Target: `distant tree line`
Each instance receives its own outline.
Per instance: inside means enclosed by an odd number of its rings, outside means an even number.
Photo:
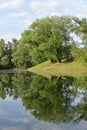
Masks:
[[[31,61],[29,51],[29,47],[24,44],[23,47],[20,43],[20,40],[12,39],[12,42],[5,43],[5,42],[2,38],[0,41],[0,69],[4,69],[15,68],[27,68],[27,67],[31,66]]]
[[[7,44],[2,38],[0,41],[0,68],[11,68],[15,67],[16,68],[21,67],[26,68],[31,66],[32,65],[38,64],[49,59],[50,59],[51,62],[60,62],[64,59],[69,60],[76,60],[80,62],[87,62],[87,19],[85,18],[80,19],[76,17],[64,16],[59,17],[57,16],[51,16],[53,17],[48,17],[40,19],[38,19],[31,24],[28,29],[24,31],[21,35],[21,37],[19,40],[15,39],[11,39],[13,40]],[[77,38],[79,39],[77,42],[75,38]],[[83,46],[82,48],[80,47]]]

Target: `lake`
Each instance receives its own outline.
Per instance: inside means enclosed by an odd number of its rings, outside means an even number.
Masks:
[[[48,78],[26,72],[27,73],[18,73],[0,74],[0,130],[87,130],[87,76],[83,76],[76,79],[77,78],[67,76],[63,76],[59,77],[53,76],[49,79]]]

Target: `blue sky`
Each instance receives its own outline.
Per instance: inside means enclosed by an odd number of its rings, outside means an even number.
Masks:
[[[78,16],[79,18],[86,17],[87,19],[87,0],[0,0],[0,39],[2,38],[6,40],[7,41],[12,39],[13,38],[20,38],[21,33],[26,29],[27,29],[30,24],[35,20],[38,18],[42,18],[48,16],[58,15],[59,16],[63,15]]]

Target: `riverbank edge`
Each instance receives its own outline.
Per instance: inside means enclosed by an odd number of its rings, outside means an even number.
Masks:
[[[42,63],[27,69],[28,71],[39,74],[43,76],[49,77],[54,76],[72,76],[77,77],[82,75],[86,75],[87,73],[87,68],[86,64],[77,62],[75,61],[71,62],[57,63],[50,63],[49,59],[48,61]]]
[[[24,73],[28,71],[25,69],[20,69],[16,68],[18,69],[2,69],[1,68],[0,73]]]

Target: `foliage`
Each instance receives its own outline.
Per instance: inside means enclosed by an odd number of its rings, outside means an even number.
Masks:
[[[32,61],[36,64],[43,62],[41,61],[46,61],[47,59],[51,59],[56,60],[54,61],[60,60],[65,56],[66,58],[66,55],[69,56],[69,50],[68,52],[70,43],[72,40],[72,39],[70,35],[70,29],[72,25],[71,18],[69,17],[58,17],[56,16],[54,17],[49,18],[49,17],[41,19],[42,20],[37,20],[31,24],[30,28],[28,29],[31,31],[24,31],[23,35],[22,33],[22,39],[21,39],[24,43],[24,41],[29,43],[27,44],[29,44],[31,49],[30,50],[30,54],[32,58]],[[27,37],[27,42],[25,38]],[[67,47],[67,52],[66,50]]]
[[[72,54],[75,60],[80,62],[87,63],[87,48],[77,48],[74,46],[73,45],[71,52],[72,50]]]
[[[20,46],[14,53],[13,51],[12,57],[12,61],[14,65],[14,67],[17,67],[22,68],[20,67],[26,68],[30,66],[31,66],[31,58],[29,54],[29,46],[27,45],[24,45]]]

